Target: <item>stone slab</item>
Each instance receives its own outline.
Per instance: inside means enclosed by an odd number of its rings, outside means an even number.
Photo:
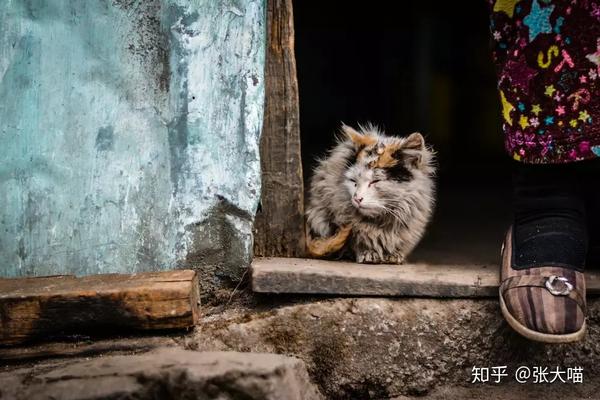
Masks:
[[[496,297],[498,293],[499,278],[498,265],[440,265],[418,264],[388,265],[371,265],[346,262],[296,258],[256,258],[252,264],[252,290],[261,293],[291,293],[349,295],[432,297],[466,298],[477,297]],[[600,294],[600,274],[594,270],[586,273],[588,294]]]
[[[57,366],[50,363],[11,371],[0,374],[0,399],[31,400],[53,399],[72,400],[97,400],[121,398],[152,399],[161,398],[174,398],[273,400],[318,400],[323,399],[316,387],[310,383],[304,362],[296,358],[272,354],[225,352],[198,352],[174,348],[162,348],[155,351],[139,355],[112,356],[82,361],[75,361]]]
[[[226,312],[219,316],[207,314],[186,345],[201,351],[225,350],[280,353],[297,357],[305,361],[312,379],[329,399],[387,399],[401,396],[422,397],[441,387],[467,385],[472,389],[472,367],[506,366],[510,376],[502,382],[516,384],[514,373],[519,366],[556,368],[581,367],[583,371],[583,384],[554,382],[546,392],[556,391],[556,396],[533,395],[535,387],[545,386],[528,383],[532,396],[522,396],[526,391],[513,391],[513,396],[499,397],[509,399],[533,398],[537,399],[600,398],[587,394],[598,393],[600,378],[600,299],[595,297],[588,300],[588,333],[581,342],[563,345],[538,343],[527,340],[512,330],[503,319],[497,299],[447,299],[358,297],[310,299],[290,296],[264,296],[258,308]],[[471,399],[465,395],[450,396],[433,399]],[[279,302],[277,307],[266,308],[273,301]],[[572,397],[560,396],[569,391]]]

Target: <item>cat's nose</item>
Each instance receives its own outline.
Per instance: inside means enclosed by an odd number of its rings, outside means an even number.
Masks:
[[[354,196],[355,201],[360,204],[362,202],[363,198],[364,197],[360,197]]]

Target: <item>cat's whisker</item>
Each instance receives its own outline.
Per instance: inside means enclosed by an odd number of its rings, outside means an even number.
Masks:
[[[398,219],[402,219],[401,215],[395,210],[387,207],[386,206],[382,206],[382,210],[383,208],[384,210]]]

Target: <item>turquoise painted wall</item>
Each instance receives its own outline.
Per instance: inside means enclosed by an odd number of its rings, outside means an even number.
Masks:
[[[251,258],[251,229],[260,191],[259,140],[263,115],[265,31],[265,0],[4,0],[0,2],[0,224],[0,275],[7,277],[72,273],[81,274],[159,270],[192,266],[204,273],[205,279],[238,279]]]

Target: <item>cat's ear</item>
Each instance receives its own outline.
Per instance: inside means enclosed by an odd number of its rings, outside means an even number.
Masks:
[[[405,163],[409,164],[418,169],[422,164],[422,158],[423,154],[422,152],[426,149],[425,145],[425,141],[423,137],[420,133],[416,132],[410,135],[403,141],[401,146],[402,152],[402,157]]]
[[[417,132],[414,132],[405,139],[402,144],[402,148],[406,150],[414,150],[421,151],[425,149],[425,141],[421,133]]]
[[[345,137],[349,139],[354,144],[357,149],[360,149],[377,143],[377,138],[372,135],[366,135],[361,133],[357,131],[353,128],[347,125],[342,124],[341,130]]]

